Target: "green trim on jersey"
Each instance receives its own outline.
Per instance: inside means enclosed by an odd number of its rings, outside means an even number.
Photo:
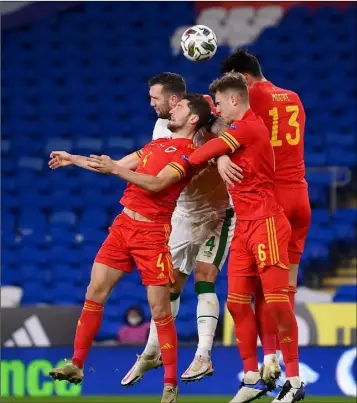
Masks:
[[[232,218],[234,217],[234,212],[232,208],[226,210],[226,212],[220,236],[219,245],[218,247],[216,256],[213,262],[214,265],[218,268],[220,265],[224,256],[227,245],[227,241],[230,227],[232,222]]]

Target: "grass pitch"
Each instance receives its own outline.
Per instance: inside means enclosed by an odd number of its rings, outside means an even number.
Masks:
[[[160,403],[160,396],[122,396],[83,396],[67,398],[53,397],[44,398],[26,397],[1,398],[1,403],[80,403]],[[227,403],[233,396],[179,396],[179,403]],[[309,397],[307,396],[303,403],[356,403],[356,398],[350,397]],[[263,398],[258,400],[259,403],[271,403],[273,399],[271,396],[267,398]]]

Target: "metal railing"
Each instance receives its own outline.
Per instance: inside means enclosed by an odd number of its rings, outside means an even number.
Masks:
[[[323,166],[325,167],[306,167],[306,173],[313,172],[327,172],[331,175],[330,192],[330,211],[332,215],[335,212],[338,206],[337,188],[343,187],[347,185],[351,182],[352,174],[350,168],[346,167],[329,166],[329,167]]]

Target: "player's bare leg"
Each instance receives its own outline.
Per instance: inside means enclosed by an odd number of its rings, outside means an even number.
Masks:
[[[152,318],[150,325],[150,329],[147,343],[142,354],[138,356],[136,361],[121,381],[121,385],[125,387],[134,385],[141,380],[146,372],[152,369],[156,369],[162,366],[162,362],[156,325],[154,320]],[[170,299],[171,311],[174,318],[177,316],[180,304],[180,294],[184,287],[188,276],[178,270],[174,270],[175,283],[170,286]]]
[[[74,353],[72,361],[59,368],[52,369],[48,374],[55,380],[67,380],[68,382],[77,384],[82,382],[84,376],[83,371],[83,367],[91,347],[93,341],[101,325],[104,304],[113,288],[125,274],[125,273],[100,263],[94,262],[92,269],[90,283],[88,287],[82,312],[78,322],[75,338],[74,347]]]
[[[181,376],[182,381],[190,382],[199,380],[206,376],[212,376],[214,371],[211,359],[211,352],[219,316],[219,302],[215,290],[215,283],[219,272],[216,266],[212,264],[197,261],[195,271],[195,289],[198,297],[197,314],[198,339],[199,337],[198,347],[194,359],[186,371]]]
[[[169,285],[163,285],[159,286],[148,286],[147,289],[148,301],[150,306],[152,317],[156,324],[162,362],[164,367],[164,389],[161,403],[176,403],[178,391],[177,384],[177,350],[178,346],[177,333],[173,316],[171,312],[170,299],[170,290]]]

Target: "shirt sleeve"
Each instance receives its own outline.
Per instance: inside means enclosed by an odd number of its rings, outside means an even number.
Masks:
[[[246,146],[250,143],[252,139],[251,133],[247,129],[247,125],[243,122],[238,122],[232,124],[226,131],[219,136],[222,140],[226,142],[226,144],[230,147],[231,153],[235,152],[238,148]]]
[[[139,159],[143,156],[142,155],[144,149],[143,148],[141,149],[132,153]]]
[[[188,158],[189,163],[192,167],[196,167],[201,165],[213,158],[221,156],[229,153],[231,149],[227,142],[220,137],[218,137],[209,141],[200,147],[191,154]]]
[[[191,176],[193,175],[192,168],[188,160],[190,155],[195,150],[188,149],[186,150],[179,150],[174,154],[172,159],[168,164],[168,165],[180,178],[181,179],[187,176]]]

